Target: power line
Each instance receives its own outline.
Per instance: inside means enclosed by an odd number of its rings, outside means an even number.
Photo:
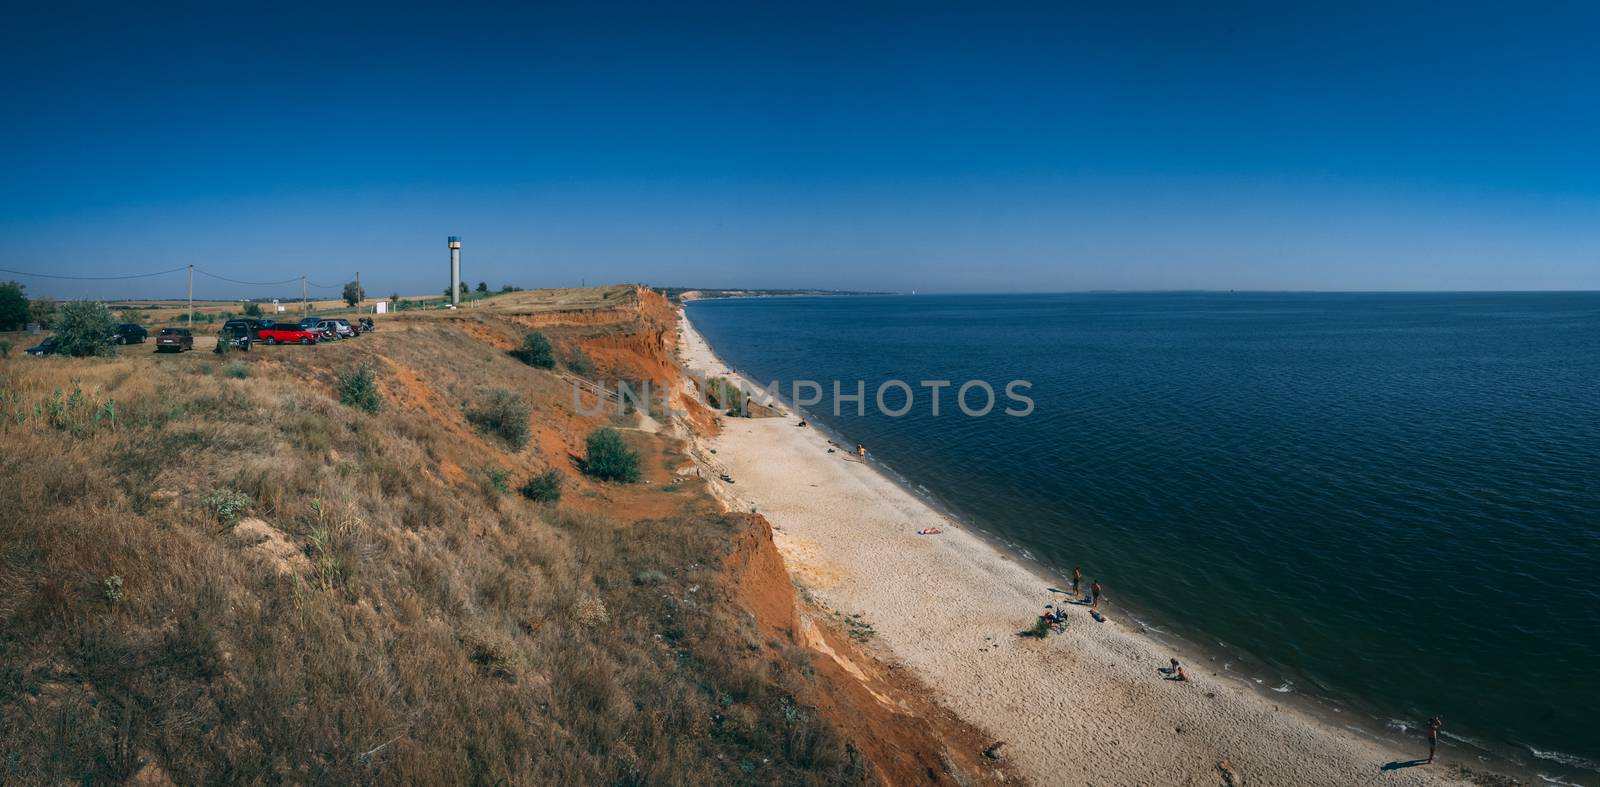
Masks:
[[[216,279],[236,284],[255,286],[273,286],[293,283],[299,281],[299,277],[289,279],[281,281],[265,282],[258,282],[238,280],[211,273],[199,268],[194,268],[195,272]]]
[[[5,273],[29,277],[63,280],[84,281],[100,281],[125,280],[155,277],[185,271],[190,266],[181,266],[173,269],[147,273],[101,276],[80,276],[40,273],[4,268],[0,268],[0,273]],[[300,282],[301,276],[280,281],[262,282],[239,280],[223,276],[195,267],[193,272],[215,279],[235,284],[250,286],[275,286]],[[322,289],[340,289],[343,285],[325,285],[307,281],[310,286]]]
[[[323,285],[307,280],[309,285],[316,288],[327,289],[341,289],[344,285]]]
[[[108,276],[78,276],[36,273],[10,269],[0,268],[0,272],[15,274],[25,276],[53,279],[85,281],[112,280],[122,280],[153,277],[169,274],[186,270],[188,266],[183,266],[173,269],[150,273]]]

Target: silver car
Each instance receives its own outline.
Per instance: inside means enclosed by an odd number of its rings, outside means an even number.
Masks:
[[[328,319],[317,322],[317,329],[325,332],[329,332],[333,336],[340,339],[353,337],[354,331],[347,325],[342,324],[337,320]]]

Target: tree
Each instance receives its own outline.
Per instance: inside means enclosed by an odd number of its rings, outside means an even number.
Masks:
[[[516,291],[516,289],[513,285],[505,284],[500,289],[500,293],[511,293]]]
[[[365,297],[364,289],[360,287],[356,281],[350,281],[345,284],[343,288],[343,298],[348,305],[353,307],[362,301]]]
[[[490,291],[486,282],[480,281],[476,288],[476,292],[482,294],[486,294]]]
[[[30,305],[28,299],[22,294],[25,286],[13,281],[9,281],[0,285],[0,331],[9,331],[16,330],[22,327],[29,321],[30,311]]]
[[[400,302],[401,298],[398,293],[392,293],[389,297],[390,301],[397,304]]]
[[[54,325],[58,312],[58,302],[51,296],[36,296],[30,304],[30,315],[31,321],[39,324],[42,328],[49,329]]]
[[[73,301],[61,308],[54,335],[59,353],[73,356],[108,355],[116,354],[115,347],[107,340],[116,328],[112,312],[101,303],[88,301]]]
[[[467,296],[469,292],[468,286],[466,282],[460,282],[459,289],[461,296]],[[447,292],[448,295],[448,289]]]
[[[243,315],[250,317],[260,317],[262,313],[259,305],[254,302],[247,302],[243,309]]]
[[[123,323],[137,324],[143,323],[147,318],[146,312],[136,307],[130,306],[121,310],[118,316]]]
[[[587,439],[587,458],[583,466],[584,472],[599,479],[627,483],[637,482],[641,478],[639,454],[627,445],[615,429],[604,427],[591,433]]]

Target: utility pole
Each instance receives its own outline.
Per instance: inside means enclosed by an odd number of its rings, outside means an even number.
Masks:
[[[188,325],[192,332],[194,311],[193,308],[193,265],[189,263],[188,268]]]
[[[358,270],[355,274],[355,282],[357,289],[358,300],[355,306],[357,314],[361,313],[361,307],[364,300],[364,293],[361,289],[360,282],[360,275]]]
[[[307,301],[307,291],[306,278],[303,274],[301,277],[302,283],[302,316],[309,316],[309,313]]]

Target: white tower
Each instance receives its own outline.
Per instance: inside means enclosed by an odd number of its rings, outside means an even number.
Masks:
[[[450,301],[452,308],[459,306],[460,273],[459,258],[461,243],[458,236],[448,236],[448,243],[450,254]]]

